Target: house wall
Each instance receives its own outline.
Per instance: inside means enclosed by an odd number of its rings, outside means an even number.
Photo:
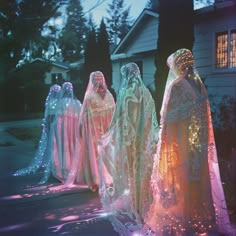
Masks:
[[[158,18],[152,16],[148,16],[147,18],[146,16],[146,20],[142,21],[142,24],[140,24],[141,28],[139,28],[139,30],[138,34],[134,34],[132,44],[129,44],[129,48],[128,46],[125,50],[126,53],[130,54],[149,51],[154,50],[157,48],[158,26]]]
[[[51,70],[48,72],[46,72],[44,80],[45,84],[52,84],[52,74],[57,73],[63,74],[62,75],[62,77],[64,81],[65,81],[69,80],[67,70],[66,70],[63,68],[58,67],[54,66],[52,66]]]
[[[130,62],[141,62],[142,66],[142,78],[145,84],[149,89],[154,83],[154,76],[156,68],[154,62],[155,54],[157,46],[158,30],[158,19],[157,15],[146,14],[143,18],[134,29],[129,32],[129,36],[125,41],[113,55],[121,53],[122,54],[119,59],[117,58],[112,61],[112,68],[113,84],[112,86],[116,93],[117,94],[121,85],[121,81],[120,68],[124,65]]]
[[[113,83],[112,87],[115,91],[117,95],[119,90],[121,83],[121,79],[120,68],[124,65],[131,62],[142,62],[142,78],[144,83],[146,87],[151,88],[151,87],[154,83],[155,66],[154,61],[154,52],[150,52],[149,54],[145,55],[139,55],[133,56],[129,58],[126,58],[113,61],[112,66],[112,71]]]
[[[220,97],[224,95],[228,95],[236,97],[236,68],[232,69],[216,69],[215,66],[215,46],[216,48],[215,39],[216,33],[224,31],[231,29],[236,29],[236,11],[229,11],[225,10],[221,13],[212,9],[210,13],[206,13],[205,15],[196,15],[195,26],[195,40],[193,50],[193,52],[197,69],[207,88],[209,95],[213,95],[217,97]]]

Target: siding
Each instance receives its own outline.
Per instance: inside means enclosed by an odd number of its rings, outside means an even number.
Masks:
[[[142,23],[140,26],[140,31],[133,38],[132,43],[127,47],[125,51],[129,54],[144,52],[156,49],[157,48],[158,26],[158,19],[152,16],[148,16]]]
[[[236,29],[236,11],[228,9],[215,10],[213,7],[210,12],[206,13],[207,14],[196,15],[195,26],[195,40],[193,50],[193,55],[194,53],[196,67],[200,75],[204,80],[208,90],[208,93],[212,95],[219,96],[228,95],[236,97],[236,69],[228,69],[220,70],[215,68],[215,36],[217,32],[226,31],[230,29]]]
[[[130,62],[135,62],[137,61],[142,62],[142,70],[143,74],[142,78],[145,85],[149,88],[153,85],[154,81],[155,68],[154,59],[157,46],[158,30],[158,18],[157,14],[153,15],[145,11],[138,23],[139,24],[134,26],[123,42],[122,41],[113,55],[112,68],[112,72],[113,82],[112,86],[116,93],[117,94],[121,85],[121,81],[120,68],[124,65]]]

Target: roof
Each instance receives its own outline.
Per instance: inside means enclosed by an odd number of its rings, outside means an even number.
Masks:
[[[150,16],[158,19],[159,15],[158,13],[152,10],[148,9],[144,9],[137,19],[136,20],[131,28],[127,34],[120,42],[115,48],[112,54],[118,54],[122,53],[122,48],[130,42],[134,36],[135,35],[137,35],[137,31],[138,32],[143,28],[139,26],[143,24],[142,23],[148,18],[146,17],[150,17]]]
[[[214,13],[214,12],[223,10],[228,9],[226,8],[232,9],[232,7],[236,7],[236,0],[223,0],[225,1],[220,1],[216,2],[212,5],[211,5],[195,10],[195,14],[198,15],[203,15],[209,13]]]
[[[51,61],[40,58],[35,58],[30,62],[23,64],[9,71],[9,74],[19,77],[21,77],[21,75],[26,76],[32,76],[32,71],[36,73],[37,73],[40,71],[49,71],[51,66],[53,66],[64,69],[64,70],[68,71],[70,67],[65,63]]]
[[[67,69],[65,70],[69,69],[69,64],[63,62],[59,62],[48,60],[41,58],[37,58],[33,59],[30,63],[31,64],[38,62],[40,62],[47,63],[60,68]]]

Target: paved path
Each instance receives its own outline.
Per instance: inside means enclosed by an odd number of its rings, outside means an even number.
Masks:
[[[36,184],[40,178],[40,173],[33,175],[21,177],[14,177],[12,174],[18,169],[27,166],[36,151],[33,141],[22,141],[15,138],[5,131],[6,128],[13,127],[33,127],[41,124],[41,119],[37,120],[31,120],[15,122],[1,122],[0,125],[0,214],[0,236],[47,236],[64,235],[75,236],[79,235],[86,236],[116,236],[117,234],[113,229],[110,223],[107,219],[104,213],[99,200],[98,193],[93,193],[86,188],[80,188],[76,187],[69,189],[65,189],[62,191],[56,190],[52,187],[60,185],[53,177],[49,181],[47,185],[38,187]]]

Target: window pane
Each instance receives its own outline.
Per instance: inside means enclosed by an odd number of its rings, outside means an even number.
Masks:
[[[228,65],[232,68],[236,68],[236,30],[232,30],[231,32],[230,39],[230,65]]]
[[[217,34],[216,41],[216,67],[219,68],[223,68],[227,67],[228,49],[227,51],[228,41],[228,36],[227,32],[223,32],[225,33],[221,33]]]

